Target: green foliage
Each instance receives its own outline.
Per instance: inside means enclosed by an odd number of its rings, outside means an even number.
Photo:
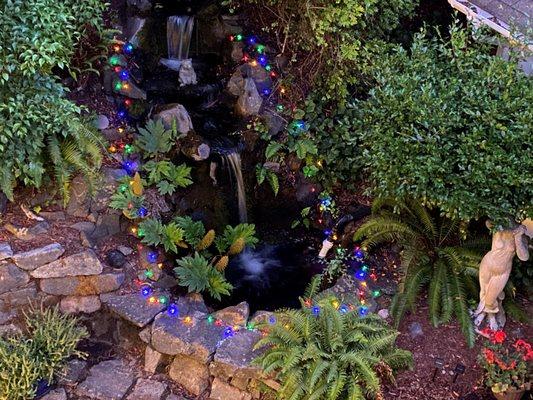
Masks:
[[[164,126],[161,120],[153,121],[155,120],[149,120],[144,128],[139,128],[137,137],[135,143],[137,147],[143,151],[145,156],[149,158],[155,157],[156,158],[170,151],[176,137],[175,130],[167,130]]]
[[[131,178],[127,176],[118,181],[118,186],[116,192],[111,197],[109,207],[123,211],[124,215],[131,219],[137,218],[139,210],[142,207],[145,200],[144,196],[138,196],[133,193],[132,186],[130,183]]]
[[[469,345],[473,346],[475,338],[472,322],[469,315],[468,302],[469,296],[475,298],[478,294],[477,280],[479,263],[483,254],[491,246],[486,238],[467,241],[460,240],[461,225],[458,220],[439,216],[435,210],[428,209],[415,200],[400,202],[384,199],[377,199],[373,205],[373,213],[371,219],[363,224],[354,235],[354,241],[363,240],[362,245],[370,248],[388,242],[394,242],[402,246],[401,257],[402,277],[398,292],[393,300],[391,311],[397,325],[407,310],[415,307],[418,294],[424,288],[428,288],[429,316],[434,326],[449,322],[454,314],[459,322]]]
[[[220,300],[222,295],[229,295],[233,288],[231,284],[226,281],[222,273],[218,271],[207,259],[196,252],[193,256],[187,256],[182,258],[177,261],[178,267],[174,270],[178,278],[178,283],[182,286],[188,287],[189,292],[202,292],[206,291],[215,299]]]
[[[387,1],[371,0],[310,0],[303,3],[299,0],[226,0],[225,3],[233,7],[248,6],[254,15],[261,15],[261,21],[270,20],[271,24],[264,28],[273,38],[277,38],[277,48],[298,66],[292,71],[303,85],[315,85],[319,87],[325,99],[342,101],[346,99],[352,85],[356,83],[361,51],[366,43],[374,39],[384,38],[388,32],[398,26],[400,18],[408,15],[413,11],[416,0],[391,0]]]
[[[221,254],[226,253],[233,243],[240,239],[244,240],[245,246],[254,247],[258,243],[258,239],[255,236],[255,225],[251,224],[244,223],[238,225],[234,227],[227,225],[222,235],[215,239],[215,243],[216,247]]]
[[[398,333],[387,326],[379,317],[371,315],[361,319],[355,310],[343,314],[333,306],[334,298],[324,298],[316,302],[321,311],[316,317],[308,307],[300,310],[284,310],[276,314],[276,324],[268,326],[269,334],[257,343],[256,348],[266,348],[265,352],[254,361],[267,373],[273,373],[281,383],[281,387],[277,394],[278,398],[298,400],[302,399],[346,399],[363,400],[367,398],[380,398],[382,378],[393,380],[392,371],[412,365],[412,355],[407,351],[396,348],[394,344]],[[379,371],[386,371],[386,376],[380,376]]]
[[[277,196],[279,189],[279,179],[276,173],[272,169],[267,168],[263,165],[258,164],[256,167],[256,174],[257,182],[260,186],[266,179],[268,181],[275,195]]]
[[[378,58],[374,74],[377,86],[371,90],[369,99],[358,104],[362,114],[361,132],[374,195],[401,199],[405,196],[417,197],[427,204],[438,207],[449,216],[466,220],[487,216],[499,224],[506,224],[508,217],[520,219],[533,215],[533,175],[527,171],[533,171],[533,143],[531,136],[533,125],[533,80],[525,76],[514,61],[509,62],[492,55],[486,46],[472,41],[466,31],[453,25],[450,39],[427,38],[424,32],[416,36],[409,51],[399,48]]]
[[[61,314],[57,308],[51,309],[34,309],[25,317],[28,333],[27,337],[18,336],[5,338],[0,336],[0,399],[22,400],[34,398],[37,380],[44,379],[51,381],[65,364],[67,359],[72,355],[81,356],[85,355],[76,350],[78,343],[88,336],[87,331],[77,325],[77,320],[69,316]]]
[[[148,174],[148,184],[151,185],[156,184],[160,195],[173,194],[177,188],[184,188],[192,184],[191,175],[191,168],[183,164],[177,166],[169,161],[153,161],[153,160],[146,163],[143,168]]]
[[[80,2],[69,0],[58,2],[50,0],[12,0],[1,3],[0,34],[0,86],[0,151],[3,155],[0,165],[0,188],[9,198],[13,199],[13,188],[17,182],[39,187],[48,171],[54,176],[66,201],[71,176],[78,171],[83,172],[92,183],[101,162],[101,139],[94,129],[81,116],[82,109],[65,98],[66,90],[52,73],[53,68],[68,68],[68,63],[74,52],[76,43],[82,36],[86,26],[101,24],[101,15],[106,3],[95,0]]]
[[[191,217],[187,216],[183,217],[176,217],[175,220],[176,223],[183,231],[184,240],[192,247],[195,248],[200,242],[206,234],[205,227],[201,221],[193,221]]]

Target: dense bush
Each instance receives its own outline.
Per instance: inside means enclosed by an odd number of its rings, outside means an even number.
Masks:
[[[360,130],[375,196],[400,198],[411,195],[441,209],[448,216],[465,220],[487,216],[501,223],[506,223],[508,217],[522,218],[533,215],[533,175],[528,172],[533,170],[533,141],[531,135],[533,124],[533,81],[522,73],[516,64],[491,55],[488,48],[470,39],[467,31],[453,25],[449,41],[438,38],[429,39],[422,33],[417,35],[409,51],[399,48],[382,56],[375,71],[376,86],[371,90],[369,100],[358,103],[363,113]]]
[[[51,382],[56,374],[60,372],[66,361],[72,355],[84,355],[76,350],[78,343],[87,336],[86,330],[78,326],[75,318],[60,314],[57,308],[53,309],[35,309],[26,315],[26,323],[28,332],[28,336],[0,337],[0,399],[23,400],[34,398],[37,380],[42,379]]]
[[[355,234],[354,240],[361,241],[363,246],[372,247],[388,242],[395,242],[402,247],[401,256],[402,277],[398,291],[391,306],[391,313],[398,324],[406,310],[413,309],[417,303],[417,297],[422,289],[428,287],[429,316],[434,326],[448,322],[455,315],[470,346],[474,344],[475,336],[468,308],[468,299],[478,297],[477,275],[479,263],[484,252],[490,248],[488,238],[466,241],[460,239],[461,224],[458,220],[439,216],[438,211],[428,209],[415,200],[400,202],[385,200],[376,200],[373,205],[373,214],[370,220],[364,223]]]
[[[95,172],[101,160],[98,136],[81,116],[82,109],[65,98],[66,89],[60,84],[54,73],[58,68],[68,70],[69,59],[74,55],[77,41],[83,36],[85,26],[101,24],[101,15],[106,3],[96,0],[82,2],[71,0],[58,2],[50,0],[6,0],[1,2],[0,35],[0,131],[0,150],[2,157],[0,164],[0,189],[12,198],[12,190],[17,181],[39,187],[48,171],[53,173],[64,195],[66,195],[70,178],[75,171],[81,171],[90,178],[94,178]]]
[[[270,22],[264,29],[277,41],[277,49],[284,55],[296,62],[291,72],[294,77],[298,78],[293,87],[295,91],[306,85],[314,83],[320,87],[325,98],[344,101],[349,93],[350,86],[357,82],[357,75],[353,72],[359,69],[359,57],[362,47],[371,40],[383,38],[385,34],[398,26],[400,18],[411,13],[416,5],[416,0],[341,0],[337,1],[321,0],[311,0],[303,3],[299,0],[228,0],[224,2],[234,7],[251,5],[252,18],[257,18],[263,26]]]
[[[338,301],[332,298],[322,298],[310,309],[303,304],[301,310],[286,310],[276,313],[276,321],[274,325],[266,325],[269,334],[257,343],[256,348],[266,346],[266,351],[255,361],[266,373],[273,373],[282,385],[276,396],[280,399],[352,399],[381,398],[381,379],[394,379],[392,374],[393,370],[410,366],[412,361],[410,352],[395,347],[395,342],[398,332],[388,327],[382,319],[374,315],[361,318],[356,310],[340,311],[335,305]]]

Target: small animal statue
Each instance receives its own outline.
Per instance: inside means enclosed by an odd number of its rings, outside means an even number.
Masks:
[[[179,78],[180,86],[192,85],[197,84],[197,77],[193,67],[191,59],[186,59],[181,61],[179,72]]]
[[[504,229],[493,233],[491,250],[484,256],[480,264],[479,274],[480,290],[480,301],[477,309],[475,312],[475,324],[478,328],[487,317],[489,329],[496,330],[503,328],[506,321],[505,314],[502,304],[505,295],[503,291],[509,278],[511,272],[513,259],[516,254],[520,260],[525,261],[529,259],[528,245],[526,234],[526,225],[519,225],[512,229]],[[486,225],[490,228],[490,224]]]

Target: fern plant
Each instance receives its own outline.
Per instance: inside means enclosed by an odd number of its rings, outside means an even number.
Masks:
[[[439,216],[436,212],[423,206],[420,202],[411,199],[401,202],[378,198],[373,205],[373,213],[371,219],[362,225],[354,235],[354,241],[362,241],[363,246],[370,248],[386,242],[397,242],[402,248],[401,256],[402,278],[396,295],[391,306],[391,311],[397,326],[406,311],[415,307],[418,294],[424,288],[428,288],[429,315],[433,326],[448,322],[455,315],[470,347],[475,341],[473,325],[469,314],[468,303],[469,295],[473,297],[477,296],[478,290],[477,284],[478,266],[483,253],[487,249],[488,241],[484,239],[477,239],[466,241],[460,239],[460,221]]]
[[[28,336],[0,337],[0,399],[22,400],[35,398],[36,384],[39,379],[45,379],[50,382],[61,369],[69,357],[74,355],[81,358],[84,354],[76,350],[77,344],[88,335],[86,330],[78,325],[76,319],[60,313],[56,307],[51,309],[32,309],[25,317],[28,332]]]
[[[401,368],[410,367],[412,363],[412,357],[409,352],[395,347],[395,341],[398,333],[386,325],[381,318],[371,314],[361,319],[356,310],[348,311],[344,313],[337,309],[338,303],[335,298],[326,297],[315,301],[315,305],[310,309],[305,307],[303,300],[301,310],[288,309],[277,313],[275,325],[265,325],[269,334],[256,344],[256,349],[263,348],[267,349],[254,362],[268,374],[273,373],[282,385],[276,396],[280,399],[305,400],[309,399],[332,400],[339,399],[362,400],[369,398],[381,398],[381,379],[394,380],[393,371]]]
[[[229,295],[233,288],[231,284],[227,282],[223,274],[216,269],[205,257],[196,252],[193,256],[187,256],[182,258],[177,261],[178,267],[174,270],[178,279],[179,284],[188,288],[189,292],[202,292],[206,291],[215,299],[220,300],[222,295]]]

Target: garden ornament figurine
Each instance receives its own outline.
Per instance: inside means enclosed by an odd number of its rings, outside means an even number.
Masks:
[[[490,329],[495,330],[502,329],[506,321],[505,314],[502,303],[505,296],[504,289],[508,280],[512,267],[513,258],[516,254],[520,260],[525,261],[529,259],[528,247],[526,234],[527,228],[523,225],[519,225],[512,229],[503,229],[493,233],[491,250],[484,256],[480,264],[479,274],[480,290],[480,301],[477,309],[475,312],[475,324],[478,328],[487,317]],[[486,226],[491,227],[489,223]]]

